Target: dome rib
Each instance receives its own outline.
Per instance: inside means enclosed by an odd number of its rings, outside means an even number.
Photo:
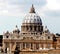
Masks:
[[[40,16],[35,13],[30,13],[26,15],[24,20],[23,23],[37,23],[41,24],[42,22],[41,18],[40,17]],[[28,17],[27,18],[27,16],[28,16]]]

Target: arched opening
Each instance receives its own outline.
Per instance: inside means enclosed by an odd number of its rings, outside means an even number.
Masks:
[[[32,26],[30,26],[30,31],[32,31]]]
[[[34,26],[34,31],[36,31],[36,26]]]
[[[15,54],[19,54],[20,51],[18,46],[16,44],[16,47],[14,53]]]
[[[38,51],[39,47],[39,44],[37,42],[36,44],[36,48]]]

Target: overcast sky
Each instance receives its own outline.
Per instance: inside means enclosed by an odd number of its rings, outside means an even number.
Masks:
[[[20,29],[22,21],[23,21],[24,16],[28,13],[29,13],[30,8],[33,3],[37,14],[40,15],[41,18],[43,23],[43,26],[47,26],[51,33],[60,33],[60,0],[0,0],[0,34],[4,34],[2,33],[7,31],[7,30],[11,32],[14,30],[16,24],[17,25],[18,25],[19,30]]]

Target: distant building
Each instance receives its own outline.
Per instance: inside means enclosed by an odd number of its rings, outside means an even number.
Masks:
[[[16,24],[16,28],[11,32],[8,31],[3,34],[3,46],[2,46],[4,53],[6,50],[7,54],[9,52],[10,53],[14,52],[16,47],[18,47],[19,51],[20,49],[20,54],[41,54],[39,53],[43,54],[41,53],[47,53],[52,52],[53,53],[60,52],[60,37],[51,33],[50,32],[48,28],[47,27],[46,25],[44,29],[44,26],[42,25],[42,21],[39,15],[37,14],[36,14],[34,6],[32,4],[32,6],[29,13],[26,15],[21,26],[21,31],[19,30],[17,25]]]

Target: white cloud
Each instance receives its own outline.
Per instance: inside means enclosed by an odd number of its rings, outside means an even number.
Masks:
[[[7,15],[7,16],[23,16],[25,13],[24,13],[24,7],[25,5],[18,4],[18,2],[16,0],[12,0],[10,1],[10,0],[0,0],[0,15]],[[60,5],[60,0],[46,0],[47,3],[46,3],[46,5],[43,6],[41,8],[37,8],[38,9],[38,11],[40,11],[38,12],[40,15],[44,15],[44,11],[46,11],[46,10],[60,10],[60,6],[59,5]],[[17,2],[17,4],[15,4]],[[15,3],[14,2],[15,2]],[[39,12],[40,12],[40,13]]]
[[[0,0],[0,15],[7,16],[5,15],[10,16],[20,16],[25,15],[21,12],[23,12],[23,8],[24,6],[23,5],[13,4],[9,3],[9,0],[5,0],[4,2],[4,0]],[[11,2],[12,2],[12,1],[11,0]]]
[[[53,12],[57,14],[58,11],[60,11],[60,0],[46,0],[47,4],[46,2],[46,5],[41,7],[42,8],[37,8],[38,10],[38,14],[40,14],[40,15],[45,17],[46,16],[45,12],[48,12],[51,14],[52,11]],[[58,12],[58,14],[59,14],[59,13]],[[47,14],[47,16],[48,16],[48,15]],[[49,12],[49,11],[50,11],[50,12]]]
[[[46,2],[46,5],[41,7],[40,10],[44,11],[49,10],[60,10],[60,0],[46,0],[47,4]]]
[[[47,3],[46,8],[50,10],[60,10],[60,0],[47,0]]]

